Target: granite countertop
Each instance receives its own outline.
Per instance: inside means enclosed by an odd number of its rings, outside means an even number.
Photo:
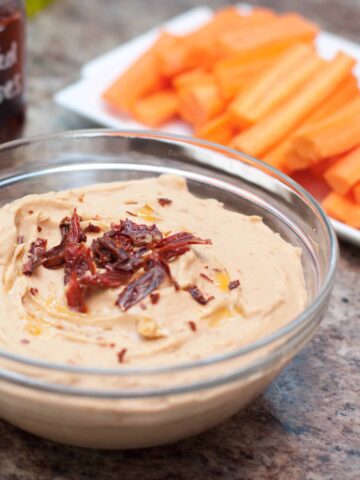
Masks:
[[[312,342],[304,349],[261,397],[246,410],[216,428],[195,438],[166,447],[126,452],[102,452],[64,446],[40,439],[17,429],[4,422],[0,422],[0,479],[43,480],[82,479],[167,480],[250,479],[305,480],[360,479],[360,348],[360,292],[359,288],[360,260],[359,249],[342,242],[338,276],[328,313]],[[195,0],[85,0],[59,0],[29,22],[29,109],[25,135],[93,126],[88,122],[62,110],[51,101],[55,92],[77,78],[83,63],[127,39],[180,12],[202,3]],[[360,0],[273,0],[261,3],[283,10],[293,9],[306,14],[326,29],[360,42]],[[206,4],[216,7],[226,5],[223,1],[210,0]]]

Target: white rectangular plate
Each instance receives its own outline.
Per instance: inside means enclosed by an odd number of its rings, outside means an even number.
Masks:
[[[110,113],[105,107],[101,99],[102,92],[140,55],[152,45],[161,30],[165,29],[173,33],[181,34],[189,32],[199,27],[212,17],[213,11],[206,7],[200,7],[188,11],[168,21],[91,61],[84,66],[82,70],[83,78],[60,91],[54,97],[56,103],[61,106],[95,122],[103,126],[120,129],[146,129],[147,127],[128,116]],[[349,54],[359,61],[355,71],[356,76],[360,79],[360,46],[341,37],[322,31],[317,37],[317,48],[319,55],[325,59],[331,59],[337,51],[341,50]],[[334,228],[341,238],[360,246],[360,231],[337,221],[333,221]],[[158,130],[185,135],[191,135],[191,129],[179,120],[168,123]],[[238,4],[240,8],[245,10],[249,8],[246,4]]]

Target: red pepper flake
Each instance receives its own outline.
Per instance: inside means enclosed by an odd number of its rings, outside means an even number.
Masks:
[[[195,301],[202,305],[206,305],[209,301],[213,299],[215,297],[212,297],[206,298],[204,295],[196,285],[189,287],[187,290]]]
[[[28,214],[31,215],[35,212],[32,210],[28,210]]]
[[[131,216],[135,217],[139,216],[138,215],[132,212],[127,210],[126,213]]]
[[[37,231],[40,233],[42,231],[42,227],[41,226],[37,226]]]
[[[167,198],[158,198],[158,203],[163,207],[170,205],[172,202],[172,200]]]
[[[154,305],[158,303],[160,298],[160,293],[156,292],[154,292],[150,294],[150,299],[152,304]]]
[[[101,229],[100,227],[95,225],[91,223],[90,222],[84,230],[84,233],[98,233],[102,230]]]
[[[113,342],[109,344],[110,349],[111,348],[115,348],[116,344]]]
[[[36,296],[38,293],[38,289],[33,287],[32,286],[29,290],[31,295]]]
[[[211,283],[214,283],[212,279],[210,277],[203,273],[200,273],[200,276],[206,280]]]
[[[146,310],[147,308],[147,306],[142,302],[143,303],[139,303],[141,304],[139,305],[142,310]]]
[[[190,329],[194,332],[196,332],[197,328],[196,323],[194,321],[190,321],[188,322]]]
[[[123,363],[124,362],[124,358],[127,351],[127,350],[128,349],[125,348],[121,349],[118,353],[117,351],[117,355],[119,363]]]
[[[238,280],[234,280],[229,282],[228,287],[230,290],[234,289],[240,286],[240,281]]]
[[[17,243],[19,244],[23,244],[25,240],[23,235],[19,235],[17,238]]]
[[[205,264],[204,269],[208,269],[209,267],[210,266],[206,265]]]
[[[24,345],[26,345],[30,343],[31,342],[27,339],[21,339],[20,343]]]

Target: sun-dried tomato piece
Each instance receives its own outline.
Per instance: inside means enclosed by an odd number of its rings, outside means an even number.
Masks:
[[[189,246],[195,244],[211,244],[211,240],[205,239],[205,240],[195,236],[190,233],[186,232],[180,232],[164,238],[160,241],[156,243],[155,250],[161,259],[161,260],[165,262],[169,262],[189,251]]]
[[[139,302],[159,287],[161,283],[165,280],[167,274],[162,264],[160,263],[155,263],[150,269],[146,271],[139,277],[127,285],[120,294],[116,302],[117,305],[124,311],[128,310],[131,307]]]
[[[95,262],[98,267],[104,268],[106,265],[114,263],[118,261],[122,262],[126,262],[130,258],[128,253],[125,249],[120,246],[118,246],[116,241],[109,237],[104,236],[93,240],[91,248]]]
[[[86,241],[86,236],[80,225],[80,218],[77,213],[75,208],[71,218],[65,217],[60,221],[59,227],[61,235],[61,242],[47,251],[45,257],[43,264],[44,267],[50,269],[57,269],[62,267],[65,262],[65,249],[68,244],[74,244]]]
[[[61,221],[59,225],[59,227],[62,240],[68,234],[70,227],[70,217],[66,216]]]
[[[68,307],[72,310],[82,313],[86,313],[87,309],[84,298],[84,293],[82,288],[77,277],[75,270],[71,274],[69,280],[66,290],[66,295]]]
[[[116,288],[120,286],[125,285],[130,279],[131,275],[127,274],[122,274],[116,271],[110,270],[100,273],[96,273],[92,275],[87,275],[80,278],[80,284],[83,286],[103,289],[108,288]]]
[[[189,287],[187,290],[195,301],[202,305],[206,305],[213,297],[206,298],[204,295],[196,285]]]
[[[150,245],[161,240],[163,236],[155,224],[148,226],[144,224],[137,224],[128,219],[124,220],[126,221],[121,221],[117,227],[119,232],[123,235],[129,238],[135,246],[143,246]]]
[[[31,243],[29,251],[29,258],[27,262],[23,266],[23,273],[26,275],[31,275],[37,267],[38,268],[42,263],[46,253],[47,239],[37,238],[37,240]]]
[[[65,284],[67,284],[73,271],[79,279],[81,277],[88,271],[95,275],[95,266],[92,260],[91,255],[91,250],[83,244],[74,244],[70,243],[65,247],[64,254],[64,262],[65,260],[64,271],[65,271],[64,280]]]
[[[43,260],[43,265],[45,268],[52,269],[56,269],[61,268],[64,264],[64,251],[66,243],[66,241],[62,240],[60,244],[53,247],[46,252],[44,262]]]
[[[83,230],[80,225],[81,218],[78,216],[77,211],[75,208],[72,216],[70,220],[70,224],[68,233],[67,234],[67,238],[68,242],[75,243],[86,242],[86,236]]]
[[[155,248],[158,250],[164,249],[168,249],[197,244],[210,244],[212,243],[210,239],[203,239],[196,237],[192,234],[188,232],[180,232],[168,236],[162,239],[156,243]]]

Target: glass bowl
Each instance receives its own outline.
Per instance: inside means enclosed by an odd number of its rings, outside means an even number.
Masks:
[[[56,134],[7,143],[0,147],[0,206],[28,194],[59,190],[101,182],[144,178],[166,173],[176,173],[185,177],[192,192],[198,196],[218,199],[229,209],[244,213],[262,216],[265,223],[291,243],[302,248],[308,303],[303,313],[282,328],[254,343],[233,351],[192,362],[160,367],[133,367],[124,365],[111,369],[50,363],[13,354],[5,349],[0,349],[0,416],[25,430],[50,439],[74,445],[97,448],[137,448],[168,443],[199,433],[232,415],[261,393],[274,378],[309,340],[326,312],[335,274],[337,259],[337,241],[328,219],[314,199],[292,180],[263,163],[233,150],[196,139],[146,131],[142,132],[98,130],[89,130]]]

